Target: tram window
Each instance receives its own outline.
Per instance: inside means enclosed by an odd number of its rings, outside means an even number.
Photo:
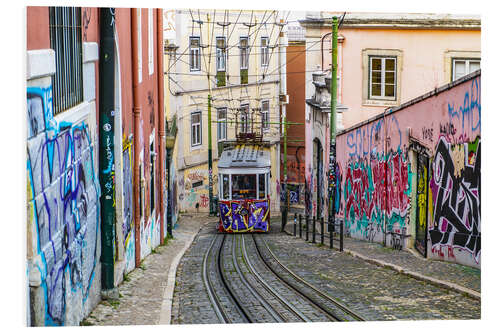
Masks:
[[[230,188],[229,181],[229,175],[222,175],[223,183],[222,181],[223,191],[223,199],[227,199],[231,198],[229,197],[230,191],[229,193]]]
[[[244,174],[242,175],[232,175],[232,199],[256,199],[256,174]]]
[[[263,199],[266,198],[266,192],[265,194],[266,185],[265,174],[260,174],[258,175],[259,179],[259,199]]]

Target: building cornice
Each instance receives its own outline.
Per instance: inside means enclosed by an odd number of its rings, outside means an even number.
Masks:
[[[244,84],[240,84],[232,85],[221,87],[213,87],[210,89],[206,88],[193,90],[189,90],[179,91],[175,93],[175,96],[179,96],[192,93],[203,92],[212,90],[213,91],[217,91],[226,89],[237,88],[242,88],[260,85],[269,84],[275,84],[279,83],[279,80],[274,80],[272,81],[267,81],[256,83]]]
[[[457,30],[481,30],[481,21],[479,18],[467,17],[456,17],[443,15],[421,14],[399,14],[389,15],[375,14],[372,16],[369,14],[347,14],[342,24],[341,29],[355,28],[358,29],[400,29]],[[300,24],[305,28],[320,28],[331,27],[332,22],[330,18],[307,18],[304,20],[299,20]]]

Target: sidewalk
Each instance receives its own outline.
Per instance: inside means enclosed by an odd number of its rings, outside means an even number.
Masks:
[[[478,269],[453,263],[435,260],[427,259],[422,256],[412,249],[399,250],[395,250],[389,247],[385,247],[381,244],[344,237],[344,252],[379,266],[386,267],[420,280],[465,294],[472,298],[480,300],[481,282],[481,271]],[[287,223],[285,231],[293,237],[293,221]],[[325,230],[325,245],[329,246],[329,237]],[[316,243],[320,243],[320,238],[317,233]],[[338,241],[334,241],[334,247],[339,247]],[[313,236],[309,235],[309,241],[311,242]],[[305,233],[303,232],[302,238],[305,239]]]
[[[143,325],[170,324],[172,297],[175,284],[175,277],[177,266],[182,256],[192,242],[203,225],[209,223],[214,223],[216,218],[208,217],[206,213],[181,215],[176,226],[173,231],[174,238],[169,240],[166,245],[157,247],[154,252],[145,258],[140,268],[136,268],[128,274],[124,282],[118,286],[120,297],[117,301],[102,300],[84,321],[80,325]]]

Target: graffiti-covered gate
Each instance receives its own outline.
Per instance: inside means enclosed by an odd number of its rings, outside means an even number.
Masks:
[[[425,154],[419,153],[417,155],[417,196],[416,219],[416,227],[415,248],[425,257],[427,257],[427,240],[428,196],[428,172],[429,158]]]

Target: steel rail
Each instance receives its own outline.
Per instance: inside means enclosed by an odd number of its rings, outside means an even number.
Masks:
[[[205,254],[202,265],[202,278],[204,283],[210,300],[212,304],[218,318],[221,323],[230,323],[229,319],[223,309],[217,296],[216,296],[214,288],[208,276],[207,269],[207,263],[209,255],[211,252],[217,238],[217,234],[213,239],[211,243],[209,248]]]
[[[236,253],[235,248],[236,250],[236,236],[238,235],[233,235],[232,253],[233,263],[240,278],[243,283],[251,293],[262,305],[269,313],[278,323],[287,321],[281,315],[277,313],[269,303],[255,290],[254,290],[241,270],[237,261]]]
[[[344,312],[355,319],[359,321],[365,321],[365,319],[361,316],[343,304],[336,300],[331,297],[303,279],[296,274],[280,262],[271,250],[266,242],[263,239],[263,242],[268,251],[277,264],[290,274],[294,279],[308,287],[319,295],[323,298],[333,303]],[[258,250],[257,242],[253,236],[253,238],[259,253],[263,259],[264,259],[259,249]],[[323,307],[317,304],[314,302],[317,306]],[[269,267],[270,265],[264,260]],[[274,271],[271,267],[270,269]]]
[[[242,242],[243,242],[242,251],[247,265],[251,271],[254,275],[265,288],[272,294],[293,313],[305,322],[310,322],[312,321],[300,311],[296,307],[291,304],[282,296],[276,291],[259,275],[249,259],[246,249],[245,240],[242,234],[241,236]]]
[[[242,317],[249,323],[253,322],[250,315],[249,315],[238,301],[234,291],[233,291],[225,277],[224,277],[221,257],[223,250],[225,241],[227,234],[224,234],[222,240],[221,244],[218,251],[217,260],[217,264],[219,276],[227,292],[235,305],[237,310]]]

